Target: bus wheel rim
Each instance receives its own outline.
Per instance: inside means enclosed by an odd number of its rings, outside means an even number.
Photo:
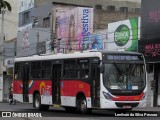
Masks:
[[[39,99],[36,99],[35,102],[36,109],[37,108],[39,107]]]
[[[86,102],[86,100],[83,100],[81,103],[81,110],[84,111],[85,111],[87,107]]]

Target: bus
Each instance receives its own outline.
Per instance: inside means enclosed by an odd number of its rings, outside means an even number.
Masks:
[[[60,53],[52,55],[37,55],[25,57],[15,58],[14,63],[14,72],[13,91],[13,95],[14,99],[20,102],[26,102],[31,103],[36,110],[48,110],[49,106],[58,105],[65,108],[67,112],[68,111],[78,111],[84,113],[91,111],[93,109],[102,109],[115,110],[119,109],[126,110],[138,107],[146,107],[147,89],[147,83],[146,66],[144,58],[141,53],[133,52],[111,51],[89,51],[87,52],[77,52],[70,54],[64,54]]]

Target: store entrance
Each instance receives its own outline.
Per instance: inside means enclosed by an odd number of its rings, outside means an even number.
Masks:
[[[154,66],[154,81],[155,79],[154,86],[155,86],[153,92],[153,105],[154,107],[159,106],[160,106],[160,71],[159,67],[160,69],[160,64],[159,63],[155,63]]]

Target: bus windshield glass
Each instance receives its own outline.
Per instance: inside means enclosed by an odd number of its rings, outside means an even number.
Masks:
[[[144,64],[139,63],[120,63],[115,62],[111,63],[105,63],[103,64],[105,69],[104,68],[103,78],[103,82],[105,87],[111,90],[140,90],[144,88],[145,86],[145,73]]]

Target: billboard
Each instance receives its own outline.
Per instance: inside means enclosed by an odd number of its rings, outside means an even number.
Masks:
[[[62,12],[57,14],[57,25],[58,23],[57,32],[57,39],[58,37],[57,44],[57,52],[66,52],[74,50],[79,50],[83,49],[83,44],[82,40],[84,36],[85,37],[90,36],[93,32],[93,8],[79,7],[77,7],[67,11],[66,12]]]
[[[95,33],[89,36],[85,37],[82,38],[82,46],[83,50],[93,50],[94,49],[99,50],[103,50],[103,36],[104,35]]]
[[[159,38],[160,36],[159,32],[160,30],[160,9],[159,4],[160,6],[160,0],[142,0],[141,7],[141,20],[142,18],[141,27],[142,28],[141,31],[142,29],[141,34],[142,32],[141,40],[156,38]]]
[[[160,29],[160,9],[159,4],[160,6],[160,1],[158,0],[142,0],[141,5],[141,40],[138,41],[138,51],[144,54],[145,57],[147,62],[152,62],[152,63],[160,61],[160,33],[159,35]]]
[[[135,18],[131,18],[123,21],[120,21],[108,24],[108,39],[106,45],[106,49],[109,50],[123,50],[121,49],[128,51],[137,51],[138,44],[138,40],[140,36],[139,37],[140,33],[140,29],[139,31],[140,25],[140,18],[136,17]]]
[[[51,39],[50,36],[50,29],[48,28],[37,28],[35,29],[31,29],[27,31],[18,32],[17,43],[17,48],[16,46],[17,50],[16,49],[17,53],[17,57],[28,56],[38,54],[51,53],[51,49],[49,45],[50,39]]]

